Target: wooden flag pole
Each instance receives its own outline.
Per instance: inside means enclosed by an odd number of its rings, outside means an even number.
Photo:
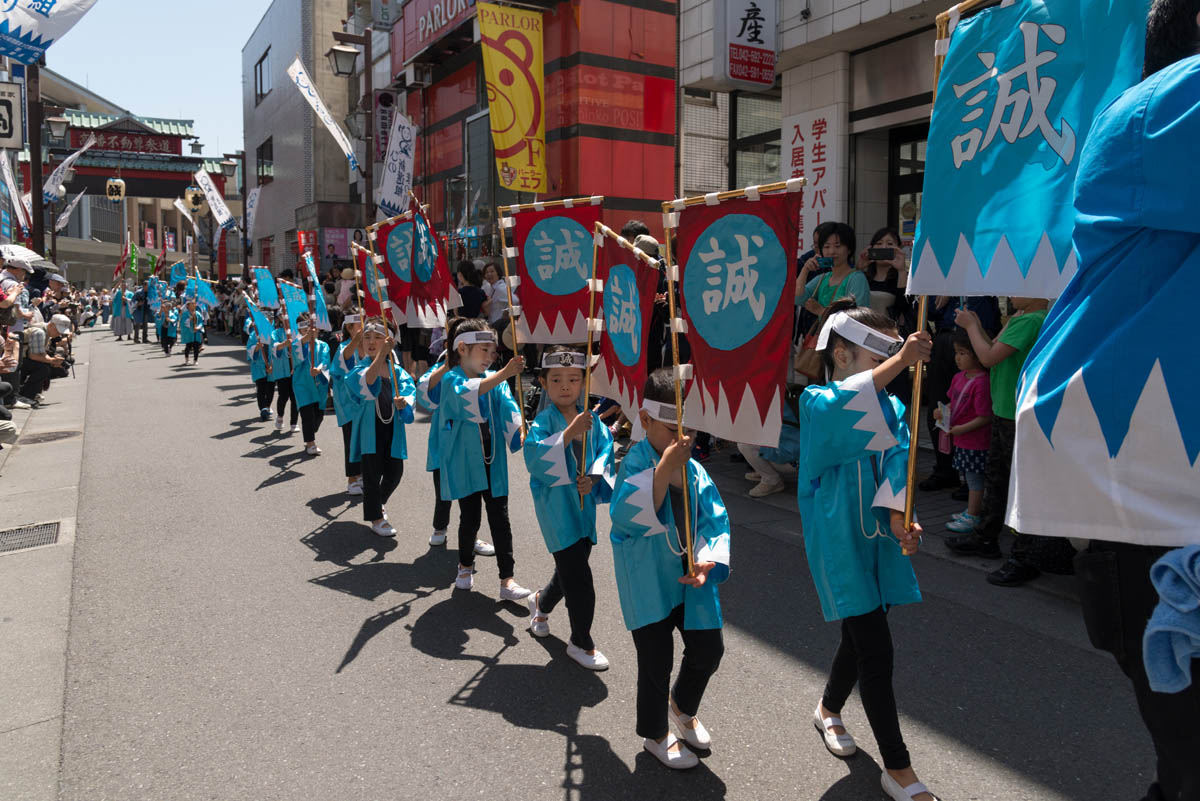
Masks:
[[[605,196],[590,196],[584,197],[514,205],[498,207],[501,213],[513,214],[522,211],[551,209],[556,208],[573,208],[591,205],[599,205],[603,203]]]
[[[597,221],[593,234],[593,259],[591,277],[589,284],[589,309],[583,397],[584,408],[590,415],[590,384],[594,335],[592,320],[595,315],[595,286],[598,258],[599,246],[597,237],[602,236],[602,224]],[[587,458],[588,434],[590,427],[584,433],[581,454],[584,462]],[[580,490],[580,508],[583,509],[585,494]],[[579,475],[584,475],[584,463],[578,466]]]
[[[682,441],[684,437],[683,421],[684,407],[682,385],[680,371],[678,333],[676,324],[677,314],[675,298],[675,269],[671,255],[672,229],[664,226],[665,238],[665,257],[668,286],[667,294],[669,309],[671,346],[673,359],[674,383],[677,429],[677,441]],[[685,540],[683,544],[686,555],[688,576],[695,577],[695,567],[693,553],[692,531],[687,468],[686,462],[681,471],[682,482],[682,504],[684,512],[684,528]],[[671,203],[663,203],[664,213],[670,211]]]
[[[373,235],[368,237],[370,247],[368,251],[369,262],[367,266],[375,286],[377,295],[381,298],[381,310],[385,307],[392,310],[392,318],[398,328],[400,324],[396,318],[395,306],[390,301],[384,293],[379,280],[377,266],[374,260],[375,256],[373,242]],[[393,348],[389,350],[388,363],[394,393],[398,386]]]
[[[514,306],[510,272],[509,268],[506,230],[503,224],[502,207],[497,207],[497,219],[501,221],[499,227],[501,242],[501,249],[510,314],[510,325],[512,333],[514,355],[519,357],[521,349],[519,337],[518,324],[521,315],[512,311],[518,307]],[[517,403],[520,411],[522,432],[527,430],[524,404],[524,396],[520,372],[516,375]],[[452,347],[452,342],[447,344]]]

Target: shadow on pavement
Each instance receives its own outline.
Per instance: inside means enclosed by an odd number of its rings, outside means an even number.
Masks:
[[[847,775],[830,786],[817,801],[857,801],[868,798],[883,797],[880,782],[882,767],[870,756],[860,750],[856,754],[842,761],[849,768]],[[826,752],[822,744],[820,749],[830,759],[838,759]],[[814,736],[819,739],[819,733],[812,729]]]
[[[236,437],[257,429],[264,422],[257,416],[254,417],[230,422],[231,429],[211,436],[210,438],[220,440]]]
[[[289,481],[305,475],[301,472],[291,469],[292,466],[306,461],[314,457],[309,456],[302,450],[293,453],[281,454],[270,458],[268,462],[271,466],[277,468],[278,472],[262,481],[255,490],[260,490]]]

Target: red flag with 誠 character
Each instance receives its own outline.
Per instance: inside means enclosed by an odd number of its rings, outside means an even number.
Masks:
[[[404,323],[411,312],[412,264],[414,237],[414,223],[410,212],[398,217],[394,217],[368,229],[368,235],[374,244],[375,262],[378,267],[381,280],[386,280],[385,294],[395,308],[397,320]]]
[[[359,284],[359,290],[364,316],[382,316],[382,309],[380,303],[382,299],[381,295],[377,289],[374,276],[376,275],[375,265],[371,263],[371,255],[369,251],[355,244],[353,248],[356,263],[355,277]]]
[[[597,277],[604,287],[597,298],[597,313],[604,325],[604,331],[599,341],[599,358],[593,369],[590,390],[595,394],[612,399],[620,403],[627,418],[634,424],[635,434],[640,436],[639,412],[647,373],[647,344],[661,272],[645,263],[630,250],[620,245],[621,239],[608,230],[598,254]]]
[[[522,313],[518,325],[519,341],[535,343],[578,343],[586,340],[588,303],[587,282],[592,273],[592,242],[595,223],[600,220],[602,197],[567,200],[570,206],[512,212],[511,244],[508,256],[510,269],[515,269]]]
[[[763,195],[758,199],[736,198],[713,205],[690,206],[680,211],[678,229],[679,295],[692,353],[693,378],[686,397],[685,424],[732,441],[777,447],[781,431],[783,403],[792,335],[797,229],[801,205],[799,191]]]

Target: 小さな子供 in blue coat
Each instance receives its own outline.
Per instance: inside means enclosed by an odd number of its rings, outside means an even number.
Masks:
[[[522,441],[521,412],[506,382],[502,381],[484,395],[479,394],[480,383],[495,373],[489,371],[480,377],[470,377],[458,366],[446,373],[440,385],[440,418],[437,431],[441,497],[445,500],[456,500],[488,489],[493,497],[507,496],[509,491],[506,447],[513,452],[519,450]],[[485,454],[480,425],[487,425],[491,440],[489,452]]]

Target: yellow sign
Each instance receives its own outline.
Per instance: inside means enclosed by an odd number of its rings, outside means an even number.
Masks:
[[[477,3],[490,115],[490,124],[500,181],[506,187],[514,191],[546,193],[544,75],[542,13],[486,3]]]

